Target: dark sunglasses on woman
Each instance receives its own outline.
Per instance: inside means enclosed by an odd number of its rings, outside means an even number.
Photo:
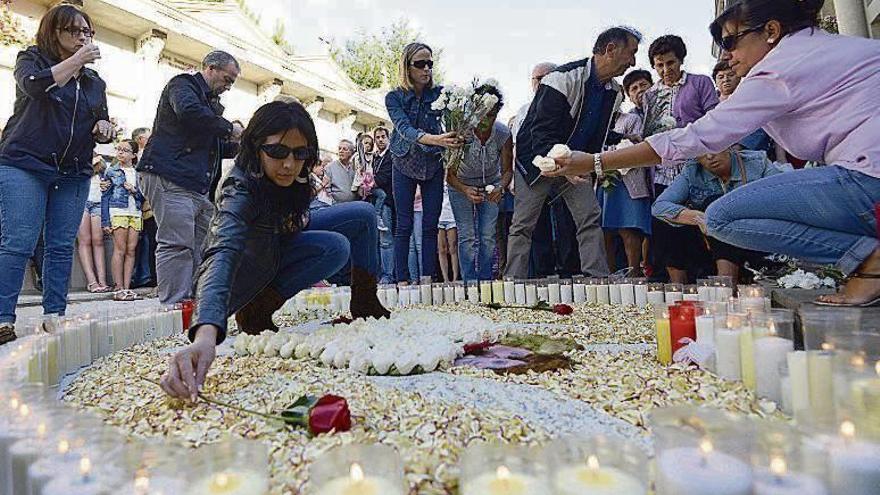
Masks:
[[[432,60],[420,60],[418,61],[412,62],[412,66],[418,69],[433,69],[434,63]]]
[[[297,160],[304,161],[312,158],[312,153],[308,147],[303,147],[291,148],[285,145],[278,143],[280,144],[263,144],[259,148],[271,158],[280,160],[285,159],[292,154],[294,159]]]

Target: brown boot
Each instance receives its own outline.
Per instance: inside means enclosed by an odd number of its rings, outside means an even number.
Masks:
[[[351,275],[351,296],[350,311],[353,319],[365,319],[371,317],[378,318],[389,318],[391,314],[379,301],[376,293],[377,289],[377,280],[375,276],[360,268],[352,268]]]
[[[272,320],[272,316],[275,311],[281,308],[286,301],[276,290],[271,287],[266,287],[246,305],[235,314],[235,319],[240,330],[244,333],[252,335],[256,335],[261,333],[266,330],[278,331],[278,328]]]

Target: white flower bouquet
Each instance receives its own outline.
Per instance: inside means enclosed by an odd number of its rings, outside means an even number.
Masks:
[[[484,81],[474,78],[469,85],[464,87],[452,85],[444,87],[439,97],[431,106],[432,110],[439,110],[443,112],[442,123],[445,132],[454,132],[463,137],[466,141],[462,148],[444,150],[444,156],[445,167],[456,172],[465,155],[470,142],[470,137],[473,131],[479,124],[495,107],[500,100],[496,95],[485,92],[487,88],[498,89],[498,83],[493,78]]]

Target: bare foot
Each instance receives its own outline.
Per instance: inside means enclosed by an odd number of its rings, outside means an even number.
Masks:
[[[856,274],[873,275],[880,277],[880,250],[875,250],[869,258],[858,267],[856,271],[843,287],[837,294],[824,295],[817,298],[817,302],[826,303],[834,305],[859,305],[868,303],[880,297],[880,278],[861,278]]]

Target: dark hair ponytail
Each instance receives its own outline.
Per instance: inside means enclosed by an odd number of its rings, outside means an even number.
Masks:
[[[710,26],[710,31],[715,42],[720,44],[724,23],[733,22],[749,27],[760,27],[774,19],[782,25],[783,35],[791,34],[807,28],[814,28],[819,26],[819,15],[826,0],[739,0],[721,13]]]

